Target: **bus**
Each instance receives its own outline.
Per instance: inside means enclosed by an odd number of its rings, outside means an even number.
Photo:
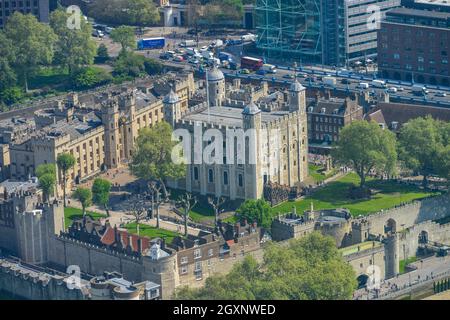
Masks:
[[[159,49],[163,49],[165,46],[165,38],[163,37],[157,37],[155,38],[145,38],[138,41],[137,44],[138,50],[144,50]]]
[[[263,68],[263,60],[261,59],[245,56],[241,58],[241,66],[242,70],[244,68],[249,69],[255,71],[259,70],[262,66]]]

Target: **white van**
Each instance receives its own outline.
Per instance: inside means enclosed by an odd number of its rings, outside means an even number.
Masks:
[[[277,73],[277,70],[275,66],[270,64],[264,64],[262,68],[266,73],[270,73],[272,74]]]
[[[383,80],[373,80],[372,83],[371,83],[373,87],[378,88],[385,88],[386,86],[386,82]]]
[[[397,93],[398,89],[395,87],[389,87],[387,90],[387,92],[392,93]]]
[[[358,88],[363,89],[367,89],[369,88],[369,84],[365,82],[361,82],[360,84],[359,82]]]

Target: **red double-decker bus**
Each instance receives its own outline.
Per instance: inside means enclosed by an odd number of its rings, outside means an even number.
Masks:
[[[244,69],[244,68],[249,69],[255,71],[259,70],[263,65],[263,60],[261,59],[245,56],[241,58],[241,68]]]

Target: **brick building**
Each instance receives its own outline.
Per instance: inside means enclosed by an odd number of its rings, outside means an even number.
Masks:
[[[410,81],[414,78],[414,82],[436,85],[450,86],[450,67],[449,63],[450,41],[450,13],[446,12],[431,11],[406,8],[398,8],[387,12],[386,17],[381,23],[378,39],[378,61],[379,71],[383,78],[389,78],[397,80]]]

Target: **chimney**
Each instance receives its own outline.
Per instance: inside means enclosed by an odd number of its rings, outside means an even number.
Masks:
[[[140,238],[138,238],[137,242],[137,246],[138,246],[137,250],[139,254],[142,254],[143,248],[142,239]]]
[[[128,246],[131,250],[132,251],[134,251],[132,239],[132,235],[129,233],[127,234]]]

